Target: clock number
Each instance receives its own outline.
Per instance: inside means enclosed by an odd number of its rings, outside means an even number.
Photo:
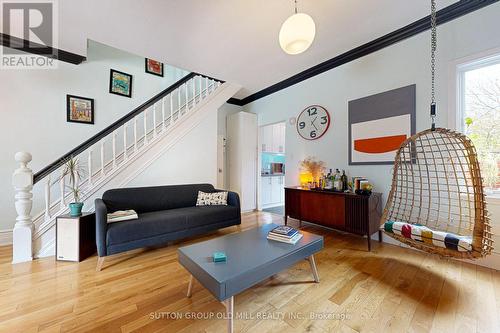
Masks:
[[[321,123],[322,125],[327,123],[327,116],[322,116],[321,119],[322,119]]]
[[[315,130],[314,130],[310,132],[310,136],[311,138],[315,138],[317,135]]]
[[[305,122],[300,122],[299,125],[300,129],[304,129],[305,127]]]
[[[313,107],[313,108],[308,109],[308,114],[309,116],[316,115],[317,113],[317,108]]]

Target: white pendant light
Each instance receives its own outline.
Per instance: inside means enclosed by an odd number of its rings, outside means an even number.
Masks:
[[[288,54],[294,55],[299,54],[307,50],[313,42],[315,35],[315,24],[311,16],[304,13],[297,13],[297,1],[295,0],[295,14],[291,16],[282,24],[279,35],[279,42],[282,49]]]

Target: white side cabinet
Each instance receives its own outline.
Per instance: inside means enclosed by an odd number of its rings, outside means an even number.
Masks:
[[[227,154],[229,165],[229,189],[236,192],[240,195],[241,211],[250,211],[256,209],[257,167],[257,135],[258,131],[257,122],[257,115],[249,112],[241,112],[227,116]]]

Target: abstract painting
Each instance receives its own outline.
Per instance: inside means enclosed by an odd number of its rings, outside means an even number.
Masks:
[[[71,95],[67,95],[67,121],[72,122],[90,124],[94,124],[94,99],[77,96]]]
[[[150,59],[146,58],[145,61],[145,72],[163,77],[165,75],[164,74],[163,67],[164,69],[163,63]]]
[[[393,164],[396,153],[402,143],[415,132],[416,90],[416,85],[411,85],[355,100],[349,102],[348,109],[349,155],[349,165],[378,164]]]
[[[110,93],[128,97],[131,97],[132,91],[132,75],[112,69],[110,71],[110,80],[109,91]]]

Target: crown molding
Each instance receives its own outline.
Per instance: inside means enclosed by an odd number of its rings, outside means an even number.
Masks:
[[[353,49],[321,63],[257,92],[242,99],[231,98],[227,103],[242,106],[279,91],[318,75],[337,67],[380,50],[426,31],[430,29],[430,15],[429,15],[406,26]],[[462,0],[442,9],[437,12],[437,24],[440,25],[453,20],[500,1],[500,0]]]

